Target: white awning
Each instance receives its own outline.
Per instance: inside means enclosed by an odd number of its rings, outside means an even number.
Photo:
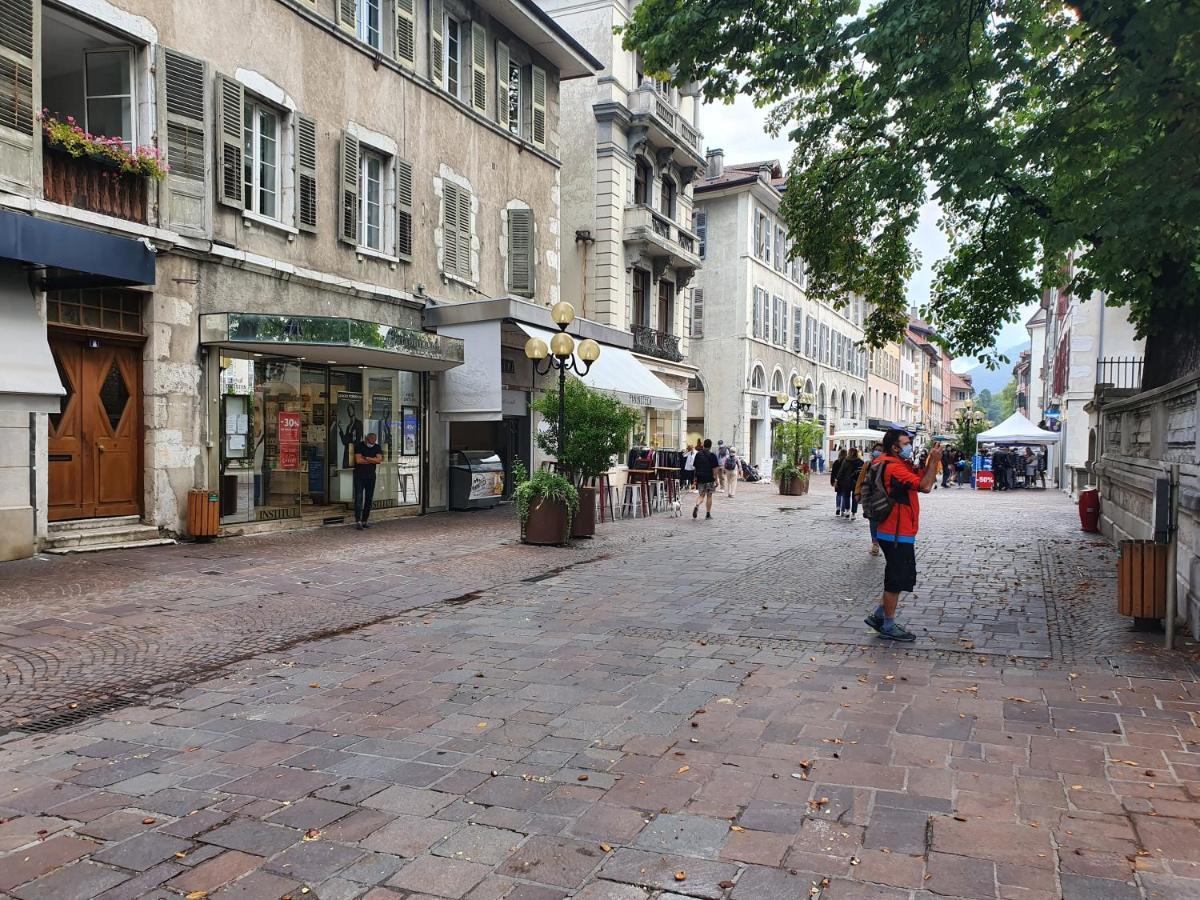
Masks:
[[[1016,412],[999,424],[977,436],[977,443],[1018,444],[1031,444],[1044,445],[1058,443],[1061,439],[1061,433],[1048,431],[1038,427],[1020,413]]]
[[[681,410],[686,402],[657,377],[628,350],[602,343],[600,358],[585,375],[579,377],[588,387],[609,395],[632,407],[649,407],[667,410]],[[537,337],[549,344],[554,336],[553,332],[518,321],[517,326],[531,337]]]
[[[15,266],[2,266],[0,270],[0,321],[4,321],[4,328],[0,330],[0,412],[60,412],[60,399],[66,392],[60,379],[48,342],[46,327],[38,314],[26,272]]]
[[[830,436],[832,440],[857,440],[878,442],[883,440],[884,432],[873,429],[865,428],[853,429],[838,431]]]

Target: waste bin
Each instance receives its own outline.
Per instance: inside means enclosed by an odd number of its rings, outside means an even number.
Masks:
[[[504,491],[504,468],[500,457],[493,451],[453,451],[450,460],[450,505],[453,510],[464,510],[495,507],[500,501]]]
[[[220,515],[220,505],[218,493],[205,490],[192,490],[188,493],[187,516],[187,531],[190,536],[201,541],[206,541],[216,537],[219,531]]]
[[[1097,489],[1090,489],[1079,492],[1078,507],[1082,530],[1086,532],[1097,533],[1099,529],[1100,506],[1099,493]]]

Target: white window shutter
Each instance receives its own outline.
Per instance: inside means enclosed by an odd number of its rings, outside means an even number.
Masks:
[[[340,157],[340,183],[341,203],[339,236],[340,240],[355,246],[359,245],[359,191],[360,147],[358,139],[348,133],[343,133]]]
[[[508,129],[509,115],[509,78],[510,56],[508,45],[500,41],[496,41],[496,66],[497,102],[496,119],[504,128]]]
[[[298,204],[296,220],[297,227],[302,231],[313,232],[317,231],[318,197],[317,174],[318,169],[317,152],[317,132],[315,120],[307,116],[296,115],[296,177]]]
[[[531,93],[532,97],[531,110],[531,139],[535,146],[542,148],[546,147],[546,114],[547,96],[546,72],[539,67],[531,66]]]
[[[471,26],[472,78],[472,106],[481,113],[485,113],[488,93],[487,80],[486,52],[487,42],[485,29],[481,24],[473,22]]]
[[[445,35],[445,19],[442,0],[429,0],[429,51],[430,57],[429,75],[430,79],[437,87],[442,88],[445,84],[444,33]]]
[[[534,274],[535,270],[534,249],[534,226],[532,210],[512,209],[507,211],[508,237],[508,264],[509,268],[508,289],[512,293],[531,298],[534,293]]]
[[[335,0],[336,5],[337,23],[339,26],[356,34],[356,8],[357,4],[356,0]]]
[[[443,182],[443,271],[449,274],[456,274],[458,270],[458,235],[459,231],[458,222],[458,212],[459,208],[458,195],[459,191],[457,186],[448,182]]]
[[[396,175],[397,181],[397,256],[411,259],[413,248],[413,172],[411,163],[402,159],[397,161]]]
[[[164,217],[170,227],[184,233],[203,234],[207,232],[208,195],[206,187],[206,170],[207,165],[205,97],[207,78],[205,62],[168,49],[163,49],[163,77],[158,80],[162,93],[161,103],[166,115],[166,152],[169,172],[162,189]]]
[[[472,222],[471,203],[472,195],[468,190],[460,188],[458,192],[458,236],[459,240],[458,251],[458,273],[465,278],[472,278],[471,255],[471,226]]]
[[[397,62],[401,65],[411,70],[415,65],[415,39],[416,29],[414,0],[395,0],[395,44],[394,55]]]
[[[243,160],[244,134],[244,89],[241,84],[224,76],[218,76],[216,89],[218,136],[217,144],[218,162],[218,198],[220,203],[240,209],[244,208],[244,183]]]
[[[691,336],[697,338],[702,338],[704,335],[704,323],[703,292],[703,288],[694,288],[692,295],[692,319]]]
[[[40,43],[38,29],[41,13],[41,3],[37,0],[0,0],[0,135],[0,170],[6,178],[12,179],[32,190],[37,182],[41,143],[37,125],[35,99],[41,79],[34,79],[36,49]]]

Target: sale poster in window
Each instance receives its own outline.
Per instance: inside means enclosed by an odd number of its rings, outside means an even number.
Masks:
[[[300,469],[300,446],[301,416],[298,411],[286,411],[280,410],[277,415],[277,434],[279,449],[279,469],[295,471]]]

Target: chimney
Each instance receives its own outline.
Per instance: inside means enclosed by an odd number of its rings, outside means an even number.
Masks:
[[[716,178],[722,176],[724,169],[724,151],[720,148],[714,148],[708,150],[706,154],[707,163],[706,178]]]

